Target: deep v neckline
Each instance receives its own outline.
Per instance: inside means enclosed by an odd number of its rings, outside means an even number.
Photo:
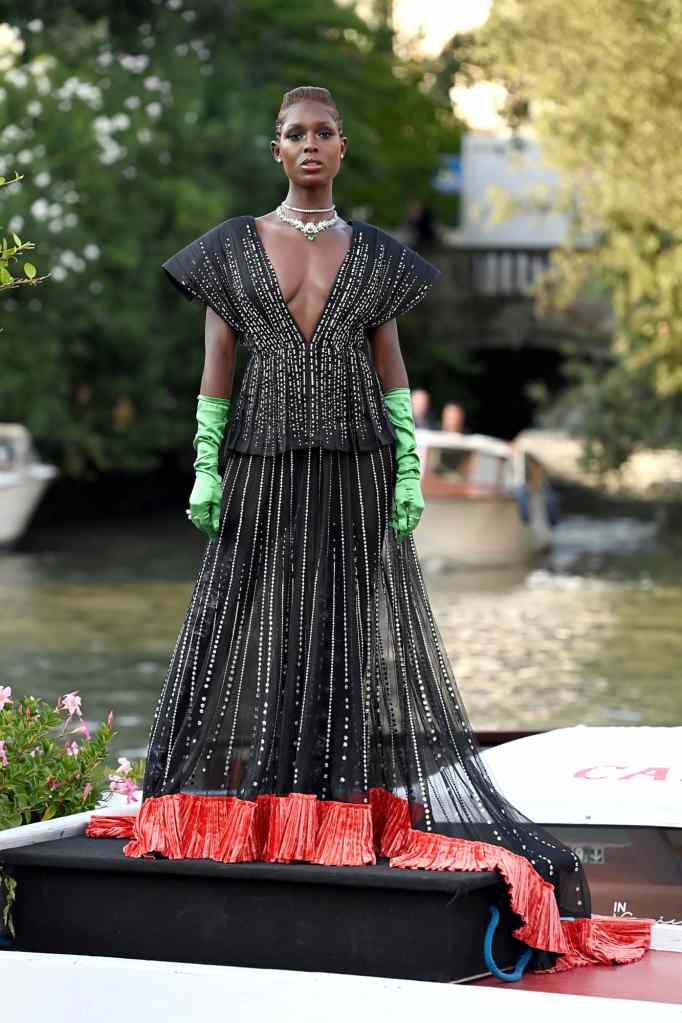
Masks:
[[[248,214],[248,218],[252,224],[258,246],[271,277],[278,298],[288,318],[301,342],[306,346],[311,346],[315,340],[336,291],[342,273],[353,251],[357,235],[357,221],[351,220],[347,221],[351,227],[351,235],[349,245],[337,270],[318,319],[309,340],[304,335],[299,324],[286,301],[276,271],[257,228],[255,216]]]

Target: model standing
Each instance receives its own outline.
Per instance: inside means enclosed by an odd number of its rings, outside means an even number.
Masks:
[[[408,380],[395,319],[422,300],[441,271],[372,223],[340,220],[333,205],[332,184],[348,151],[340,115],[328,90],[304,86],[286,93],[276,120],[272,153],[290,183],[285,199],[272,214],[233,216],[193,241],[164,263],[165,272],[184,295],[206,304],[205,363],[197,402],[196,479],[187,513],[208,538],[206,550],[157,706],[150,736],[142,806],[125,854],[355,865],[388,857],[392,866],[437,869],[499,869],[506,878],[513,906],[523,922],[518,934],[538,950],[567,952],[560,916],[590,917],[589,891],[577,856],[507,803],[486,774],[431,607],[412,534],[423,508]],[[250,353],[238,396],[232,396],[236,345]]]

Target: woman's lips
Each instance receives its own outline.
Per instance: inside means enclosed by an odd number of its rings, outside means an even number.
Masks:
[[[315,162],[302,163],[302,169],[311,171],[312,170],[317,170],[321,169],[322,165],[320,162],[313,161]]]

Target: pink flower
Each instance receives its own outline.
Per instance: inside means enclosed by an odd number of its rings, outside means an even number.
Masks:
[[[119,784],[118,791],[122,794],[126,795],[128,803],[135,802],[139,789],[137,785],[133,779],[127,779]]]
[[[91,738],[91,735],[86,721],[83,719],[80,725],[73,729],[71,731],[69,734],[76,734],[83,735],[88,742]]]
[[[61,784],[59,781],[52,776],[48,777],[48,787],[52,790],[59,788]]]
[[[72,692],[65,694],[58,703],[58,709],[67,711],[70,719],[75,714],[81,717],[81,698],[78,694],[78,691],[72,691]]]
[[[113,719],[113,710],[110,710],[106,720],[106,723],[109,728],[111,728]]]
[[[79,751],[79,747],[76,741],[72,741],[65,746],[67,754],[74,757],[78,755]]]
[[[83,802],[87,799],[92,789],[92,784],[88,782],[84,785],[83,790]]]
[[[118,760],[119,767],[116,769],[117,773],[125,775],[130,773],[132,766],[128,758],[124,757],[119,757]]]
[[[111,773],[110,778],[110,790],[126,795],[128,802],[133,802],[140,790],[135,781],[130,778],[124,778]]]
[[[8,767],[8,758],[7,758],[5,742],[4,740],[0,740],[0,761],[4,767]]]
[[[0,686],[0,710],[4,707],[6,703],[14,702],[10,699],[11,693],[11,687],[7,686]]]

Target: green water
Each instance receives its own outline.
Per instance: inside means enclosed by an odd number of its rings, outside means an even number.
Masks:
[[[679,724],[682,720],[682,560],[679,552],[647,525],[627,518],[607,520],[567,517],[557,529],[553,551],[531,567],[498,571],[438,571],[426,561],[423,565],[436,619],[442,632],[475,729],[530,729],[572,724]],[[16,695],[31,693],[53,700],[66,691],[79,689],[87,721],[93,725],[113,709],[118,733],[111,747],[116,754],[144,755],[149,723],[203,553],[202,538],[177,512],[173,516],[119,521],[89,529],[33,530],[18,551],[0,553],[0,589],[3,611],[0,621],[0,684],[12,686]]]

